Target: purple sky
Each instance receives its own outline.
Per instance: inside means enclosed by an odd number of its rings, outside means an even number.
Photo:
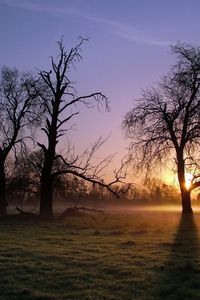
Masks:
[[[36,68],[48,68],[50,56],[57,53],[56,43],[63,34],[66,48],[75,45],[79,36],[89,37],[90,41],[83,46],[83,58],[72,75],[73,79],[77,82],[76,87],[80,94],[101,91],[111,100],[111,113],[99,112],[95,109],[87,111],[84,109],[82,114],[75,120],[76,126],[70,137],[80,150],[85,148],[100,136],[106,136],[113,134],[104,149],[104,154],[119,152],[117,158],[122,157],[125,149],[125,142],[122,137],[121,127],[122,117],[131,107],[132,101],[140,95],[141,89],[159,80],[160,76],[168,71],[173,59],[170,55],[169,45],[178,41],[196,44],[200,44],[200,20],[199,16],[200,6],[200,0],[69,0],[0,0],[0,36],[1,46],[0,65],[14,66],[22,70],[30,70]]]

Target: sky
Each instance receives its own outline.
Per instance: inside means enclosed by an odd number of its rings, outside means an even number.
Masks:
[[[100,137],[110,137],[99,157],[112,153],[116,153],[114,167],[124,155],[128,144],[124,138],[121,128],[122,119],[125,114],[132,106],[134,102],[141,94],[142,90],[158,81],[162,75],[167,73],[175,58],[170,55],[170,46],[178,41],[192,44],[200,45],[200,20],[199,16],[200,6],[200,0],[56,0],[0,0],[0,66],[15,67],[23,71],[42,69],[48,70],[50,65],[50,57],[58,55],[56,42],[63,36],[64,44],[67,50],[76,45],[79,36],[88,37],[89,41],[83,45],[81,54],[83,58],[76,66],[71,75],[80,96],[93,92],[102,92],[109,98],[111,110],[108,114],[103,109],[99,112],[96,108],[87,110],[82,106],[81,113],[74,121],[76,125],[70,134],[70,138],[80,151],[87,147]]]

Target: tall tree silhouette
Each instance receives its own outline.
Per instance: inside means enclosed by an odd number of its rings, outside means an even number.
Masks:
[[[21,73],[16,69],[12,69],[3,67],[1,71],[0,88],[0,216],[6,215],[7,211],[6,190],[6,175],[5,164],[11,150],[17,150],[17,147],[22,146],[28,135],[27,129],[33,128],[40,124],[41,108],[40,104],[41,102],[41,91],[42,85],[31,73]]]
[[[135,105],[125,116],[123,122],[123,126],[128,138],[131,138],[130,149],[137,162],[139,167],[144,167],[148,170],[165,159],[171,157],[175,159],[182,200],[182,205],[183,213],[192,213],[191,202],[191,191],[200,186],[200,170],[199,166],[200,140],[200,48],[179,43],[172,47],[172,52],[177,56],[177,62],[173,66],[168,74],[164,76],[156,88],[151,88],[145,91],[142,97]],[[186,186],[186,171],[194,175],[189,188]]]
[[[103,143],[102,139],[100,139],[94,144],[90,150],[85,151],[82,155],[78,156],[69,155],[69,149],[65,151],[68,153],[65,157],[62,155],[57,153],[56,147],[59,141],[60,137],[66,134],[66,124],[73,118],[79,114],[79,105],[82,104],[90,108],[95,102],[98,106],[103,105],[108,111],[109,107],[107,98],[100,92],[92,93],[88,95],[78,96],[73,86],[73,83],[69,76],[70,68],[82,58],[80,54],[81,47],[85,39],[80,39],[80,42],[68,52],[65,49],[63,45],[63,41],[58,42],[59,54],[57,58],[51,58],[51,67],[50,71],[41,71],[40,75],[45,84],[47,85],[49,92],[48,98],[45,99],[45,103],[47,114],[45,125],[42,129],[45,133],[47,138],[47,146],[43,143],[38,143],[44,153],[44,160],[41,166],[40,209],[40,214],[41,218],[49,219],[53,217],[52,203],[53,199],[53,180],[58,176],[68,173],[82,178],[94,183],[98,183],[106,186],[103,181],[99,181],[98,175],[102,166],[108,164],[109,158],[95,167],[91,167],[91,158]],[[118,172],[115,180],[119,181]],[[110,188],[109,184],[106,188]]]

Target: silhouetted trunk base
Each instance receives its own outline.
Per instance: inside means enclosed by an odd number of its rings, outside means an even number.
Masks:
[[[41,198],[40,203],[40,211],[39,215],[42,220],[52,220],[54,218],[52,204],[52,198],[50,197],[48,198],[44,197],[46,198]]]
[[[191,199],[190,192],[185,192],[182,196],[182,214],[193,214],[193,211],[191,205]]]
[[[182,213],[183,215],[188,214],[193,214],[193,212],[192,208],[185,208],[185,207],[182,209]]]
[[[40,205],[40,212],[39,214],[41,219],[44,220],[51,220],[54,218],[53,211],[53,198],[52,181],[51,176],[46,175],[45,171],[41,179],[41,186]]]
[[[41,210],[39,215],[42,220],[46,220],[49,221],[53,220],[54,216],[52,211],[48,211],[44,210],[46,211]]]
[[[192,208],[183,208],[182,210],[182,214],[185,214],[183,215],[188,214],[193,214],[193,212]]]

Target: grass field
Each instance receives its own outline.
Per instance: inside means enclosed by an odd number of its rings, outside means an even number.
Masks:
[[[194,217],[182,218],[179,212],[144,212],[140,211],[122,215],[118,214],[93,215],[70,217],[63,221],[55,221],[51,223],[17,219],[0,221],[0,299],[87,299],[126,299],[200,299],[200,262],[199,237],[200,216],[198,212]]]

